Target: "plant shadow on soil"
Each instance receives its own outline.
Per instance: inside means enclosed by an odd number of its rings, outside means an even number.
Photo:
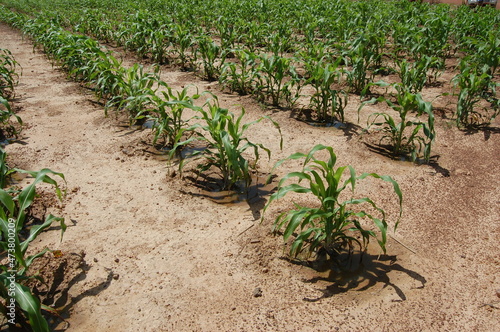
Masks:
[[[294,264],[308,267],[314,270],[318,275],[308,279],[303,279],[303,282],[314,284],[321,282],[330,283],[323,289],[319,289],[322,295],[316,298],[308,298],[306,296],[303,300],[309,302],[316,302],[332,296],[350,291],[355,291],[359,292],[367,290],[382,282],[384,288],[391,286],[399,297],[398,302],[406,300],[406,296],[401,288],[391,281],[388,273],[395,271],[404,273],[421,284],[418,288],[424,288],[427,281],[423,276],[416,272],[405,268],[397,263],[397,256],[383,255],[374,255],[357,251],[353,253],[349,253],[346,251],[333,259],[328,257],[327,253],[319,254],[314,261],[305,261],[289,260]]]
[[[343,132],[343,135],[346,136],[348,141],[352,139],[353,136],[358,135],[361,131],[362,127],[358,125],[352,123],[346,122],[345,123],[337,121],[332,122],[324,121],[317,121],[313,115],[316,112],[312,109],[293,109],[290,115],[290,117],[313,127],[318,127],[329,128],[334,131]]]
[[[55,309],[57,314],[42,311],[52,331],[64,331],[71,326],[67,321],[71,314],[72,308],[83,299],[90,296],[96,296],[110,286],[112,281],[116,278],[114,273],[110,268],[105,268],[107,275],[105,280],[75,296],[69,294],[70,289],[76,284],[84,281],[91,266],[86,263],[85,258],[85,252],[76,253],[72,252],[68,253],[62,253],[59,251],[55,251],[46,254],[33,262],[30,271],[34,271],[43,278],[44,283],[34,279],[28,282],[33,284],[32,288],[34,293],[40,298],[42,304]],[[25,331],[22,327],[18,331]]]
[[[463,130],[465,133],[465,135],[474,135],[480,133],[478,132],[482,132],[484,136],[484,140],[487,141],[489,140],[492,134],[500,134],[500,129],[499,127],[485,126],[480,126],[476,127],[471,127]]]
[[[393,160],[398,160],[402,162],[411,162],[406,160],[405,156],[395,156],[392,150],[392,146],[388,145],[376,145],[365,142],[364,143],[370,151],[378,154]],[[435,155],[430,157],[430,161],[426,164],[433,168],[436,172],[440,174],[444,177],[449,177],[451,172],[447,169],[439,165],[438,160],[440,155]],[[422,160],[417,160],[416,165],[425,164]]]
[[[247,189],[233,190],[220,190],[222,184],[220,179],[209,174],[198,174],[195,176],[184,176],[185,179],[191,182],[193,186],[199,190],[198,194],[194,192],[181,191],[181,193],[197,197],[204,197],[218,204],[230,206],[243,205],[247,204],[255,220],[260,219],[261,217],[261,212],[267,201],[265,197],[270,195],[277,185],[273,184],[266,184],[265,178],[253,175],[252,178],[252,183]]]

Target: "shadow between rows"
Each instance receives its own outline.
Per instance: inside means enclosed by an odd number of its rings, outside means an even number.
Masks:
[[[473,126],[466,128],[462,130],[467,136],[474,135],[479,133],[482,132],[484,137],[484,140],[487,141],[490,139],[492,134],[500,134],[500,128],[498,127],[494,127],[487,125],[485,126]]]
[[[296,108],[291,110],[289,117],[298,121],[306,124],[313,127],[318,127],[329,128],[329,129],[342,131],[344,136],[346,136],[348,141],[352,139],[353,136],[358,135],[362,128],[361,126],[352,123],[335,121],[331,122],[325,121],[318,121],[313,115],[315,111],[312,109],[307,108],[301,109]]]
[[[183,176],[187,180],[196,188],[199,189],[199,193],[181,190],[181,193],[192,196],[205,198],[222,205],[232,206],[239,205],[248,205],[249,209],[252,213],[255,220],[260,219],[262,210],[267,202],[266,197],[272,193],[276,186],[274,183],[266,184],[266,178],[255,175],[252,176],[252,184],[246,189],[238,187],[233,190],[221,190],[222,186],[222,182],[220,178],[210,174],[201,173],[201,174]]]
[[[86,279],[86,275],[90,268],[86,263],[84,263],[80,272],[68,282],[68,286],[60,295],[60,296],[55,302],[53,297],[48,297],[44,304],[53,302],[52,306],[56,308],[62,308],[60,319],[65,321],[67,327],[59,329],[54,329],[55,332],[60,331],[64,331],[71,325],[65,320],[71,316],[70,315],[71,309],[80,301],[90,296],[96,296],[110,286],[115,274],[112,270],[113,269],[105,268],[107,274],[106,279],[94,286],[84,291],[75,297],[71,297],[68,292],[76,283],[81,282]],[[52,287],[51,292],[56,292],[55,288],[58,284],[55,279]],[[48,322],[56,326],[59,325],[55,316],[52,321]],[[59,271],[64,267],[60,267],[56,273],[63,273]]]
[[[405,156],[396,156],[392,151],[392,145],[376,145],[364,142],[365,146],[372,152],[388,158],[393,160],[397,160],[403,162],[410,162],[405,159]],[[427,165],[433,168],[436,172],[440,174],[444,177],[449,177],[451,173],[449,170],[439,165],[438,161],[440,156],[438,155],[432,155]],[[416,164],[424,164],[423,160],[417,160]]]

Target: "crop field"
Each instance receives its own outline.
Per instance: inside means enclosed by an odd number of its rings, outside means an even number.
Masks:
[[[399,0],[252,0],[58,1],[0,0],[0,294],[1,330],[38,331],[496,331],[500,322],[500,79],[500,12],[494,8]]]

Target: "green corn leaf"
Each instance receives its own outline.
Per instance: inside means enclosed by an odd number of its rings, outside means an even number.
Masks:
[[[41,313],[41,308],[39,300],[33,295],[28,287],[15,283],[14,297],[18,306],[27,314],[31,327],[35,332],[49,332],[50,330],[47,323],[45,319]]]

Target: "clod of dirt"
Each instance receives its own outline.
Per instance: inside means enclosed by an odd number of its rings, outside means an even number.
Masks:
[[[500,299],[500,289],[497,289],[496,292],[497,297],[499,297]]]
[[[129,150],[130,149],[122,149],[122,153],[123,153],[128,156],[134,156],[134,152]]]
[[[261,297],[262,295],[262,291],[260,287],[258,287],[254,289],[253,294],[254,297]]]
[[[67,305],[71,304],[72,298],[68,296],[68,292],[71,287],[85,272],[85,251],[78,253],[64,253],[60,252],[56,255],[45,255],[34,261],[30,268],[30,274],[41,276],[43,283],[37,279],[31,279],[28,283],[28,287],[33,288],[35,294],[39,297],[41,302],[45,305],[59,308],[63,308]]]

